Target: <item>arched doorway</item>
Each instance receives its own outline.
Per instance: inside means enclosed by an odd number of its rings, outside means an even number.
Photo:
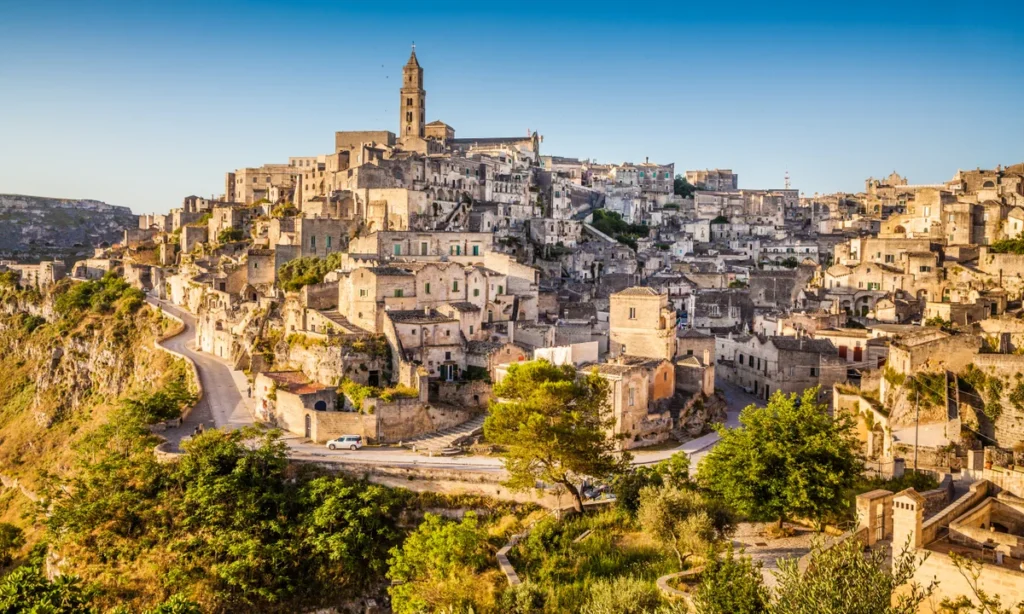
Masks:
[[[321,411],[326,411],[327,407],[326,402],[321,400],[315,402],[314,406],[314,410]],[[307,421],[309,419],[307,415]]]

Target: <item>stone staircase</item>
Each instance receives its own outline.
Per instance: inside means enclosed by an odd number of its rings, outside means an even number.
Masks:
[[[462,450],[458,446],[464,440],[482,433],[485,414],[480,415],[457,426],[426,434],[413,439],[401,442],[403,446],[418,452],[431,456],[459,454]]]

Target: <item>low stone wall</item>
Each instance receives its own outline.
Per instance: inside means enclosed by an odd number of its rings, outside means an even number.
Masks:
[[[954,494],[954,488],[951,474],[945,474],[942,479],[938,487],[935,489],[919,493],[925,500],[924,511],[924,516],[927,518],[939,512],[943,509],[953,500]]]
[[[497,552],[496,557],[499,567],[504,574],[510,586],[515,586],[521,584],[520,580],[517,573],[508,558],[509,552],[523,539],[527,537],[535,524],[545,518],[552,515],[560,517],[563,512],[575,509],[571,506],[553,509],[549,514],[535,520],[532,524],[525,528],[523,532],[511,536],[508,542]],[[600,508],[614,503],[614,500],[602,500],[598,501],[584,502],[584,510],[591,508]]]
[[[704,570],[703,566],[694,569],[670,574],[660,577],[656,580],[656,585],[661,593],[667,598],[685,603],[688,608],[693,608],[692,599],[690,593],[673,588],[669,583],[673,580],[696,583]]]
[[[865,544],[869,543],[868,527],[863,526],[833,538],[827,539],[820,549],[823,552],[835,547],[851,539],[856,539]],[[798,559],[798,568],[802,573],[808,569],[814,551],[812,550]]]
[[[1011,493],[1019,497],[1024,498],[1024,472],[1004,468],[995,467],[988,469],[965,469],[962,474],[973,480],[986,480],[992,483],[997,488]]]
[[[19,490],[25,497],[34,502],[39,502],[42,498],[34,492],[21,485],[19,479],[10,477],[0,474],[0,484],[5,488]]]
[[[361,435],[365,441],[376,441],[378,437],[376,416],[353,412],[329,411],[319,411],[305,409],[303,413],[310,416],[311,422],[311,438],[318,443],[322,443],[340,436],[350,434]]]
[[[377,440],[382,443],[389,443],[407,440],[422,435],[457,426],[469,420],[478,414],[479,410],[471,408],[461,409],[454,406],[425,404],[418,399],[398,399],[386,404],[378,399],[372,408],[377,420]]]
[[[184,361],[189,367],[191,377],[196,389],[196,402],[183,410],[180,418],[176,419],[174,427],[180,425],[191,413],[194,408],[202,401],[204,394],[202,382],[195,364],[191,359],[162,345],[167,340],[183,333],[186,327],[182,319],[163,309],[160,305],[150,302],[151,307],[158,310],[163,316],[176,322],[180,325],[176,330],[170,331],[155,340],[154,345],[158,349]],[[180,452],[171,451],[172,445],[170,441],[163,441],[154,448],[154,454],[158,462],[174,462],[181,456]],[[163,427],[167,429],[170,425],[164,422]]]
[[[917,582],[921,586],[926,586],[936,581],[936,594],[922,607],[921,612],[934,613],[940,612],[935,607],[944,597],[955,598],[961,595],[972,595],[973,591],[966,579],[957,569],[948,554],[932,550],[920,564],[911,582]],[[983,563],[977,586],[991,595],[998,595],[1004,604],[1014,604],[1024,599],[1024,573],[989,563]]]
[[[985,481],[972,483],[967,493],[954,501],[923,523],[922,528],[921,543],[926,545],[936,540],[941,529],[948,527],[950,523],[961,516],[988,496],[989,490],[989,483]]]
[[[468,382],[439,382],[438,387],[438,401],[458,406],[483,408],[487,406],[492,394],[492,386],[485,381],[472,381]]]

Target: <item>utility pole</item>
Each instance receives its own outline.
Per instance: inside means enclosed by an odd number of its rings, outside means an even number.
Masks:
[[[919,428],[919,390],[915,389],[915,433],[914,456],[914,470],[917,474],[918,466],[918,450]]]

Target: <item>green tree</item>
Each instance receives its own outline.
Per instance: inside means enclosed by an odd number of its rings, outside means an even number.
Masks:
[[[324,567],[335,568],[347,577],[364,578],[385,573],[388,551],[399,543],[402,535],[398,526],[398,516],[410,499],[405,492],[363,482],[351,482],[320,476],[302,487],[301,500],[303,508],[309,510],[301,524],[305,534],[303,539],[313,554],[324,557],[329,564]]]
[[[342,252],[332,252],[324,258],[314,257],[302,257],[291,260],[282,265],[278,271],[278,283],[283,290],[290,292],[299,291],[302,287],[321,283],[327,273],[341,267]]]
[[[217,237],[217,242],[222,244],[231,242],[240,241],[243,239],[244,235],[242,229],[230,228],[224,228],[219,233]]]
[[[770,593],[764,584],[760,563],[754,564],[749,557],[737,556],[730,545],[722,557],[712,557],[706,564],[700,578],[700,582],[693,594],[693,603],[697,614],[761,614],[766,611],[770,598]]]
[[[518,585],[511,586],[502,593],[499,603],[499,610],[504,614],[545,614],[546,593],[531,581],[525,581]]]
[[[210,430],[184,444],[185,454],[177,463],[173,479],[183,491],[176,504],[179,525],[174,547],[190,553],[181,572],[187,574],[211,575],[219,598],[238,609],[253,608],[260,603],[282,601],[311,588],[294,580],[312,574],[313,562],[295,542],[296,496],[285,473],[288,466],[287,447],[277,431],[265,431],[253,426],[230,431]]]
[[[572,495],[576,512],[583,512],[583,505],[579,485],[584,478],[608,480],[627,469],[631,457],[626,453],[616,453],[616,441],[607,434],[615,423],[608,406],[608,383],[595,372],[581,377],[572,366],[555,366],[545,360],[512,364],[505,379],[494,388],[494,397],[483,429],[487,440],[504,448],[503,456],[509,477],[505,485],[518,490],[535,489],[538,481],[563,487]]]
[[[730,514],[721,506],[709,500],[696,490],[667,485],[660,487],[645,487],[640,494],[640,505],[636,517],[643,530],[667,546],[675,553],[681,571],[684,567],[686,559],[695,554],[706,552],[719,540],[725,538],[735,528]]]
[[[37,565],[19,567],[8,574],[0,582],[0,614],[91,614],[97,611],[91,606],[89,596],[82,587],[81,582],[76,576],[66,575],[59,576],[53,581],[48,580]]]
[[[8,566],[12,561],[14,554],[25,545],[25,541],[23,532],[21,528],[9,523],[4,522],[0,522],[0,567]]]
[[[930,597],[935,587],[935,582],[926,587],[912,581],[917,568],[923,560],[905,547],[899,555],[893,558],[891,568],[887,551],[877,547],[865,555],[862,542],[856,539],[848,539],[830,548],[820,543],[813,548],[805,571],[801,571],[797,559],[780,559],[773,604],[768,609],[769,614],[817,614],[825,611],[834,614],[915,614],[922,603]],[[894,597],[895,590],[903,586],[898,596]]]
[[[853,419],[849,415],[829,416],[826,406],[818,401],[819,388],[815,387],[804,391],[803,395],[774,393],[765,409],[750,405],[740,415],[740,427],[733,429],[718,427],[720,441],[703,460],[698,469],[698,482],[718,495],[736,511],[751,518],[777,520],[780,528],[787,517],[798,516],[822,521],[827,515],[844,512],[848,504],[843,493],[853,486],[862,469],[856,450]]]
[[[611,579],[598,579],[591,586],[589,600],[582,610],[582,614],[644,614],[654,611],[662,602],[658,589],[650,582],[627,576],[621,576]]]
[[[674,194],[686,198],[692,197],[697,190],[697,188],[691,184],[681,175],[677,174],[674,179]]]
[[[414,532],[410,534],[402,546],[392,549],[387,576],[393,583],[388,589],[396,614],[414,614],[446,608],[462,610],[471,607],[483,609],[494,605],[494,574],[479,576],[489,563],[492,554],[486,533],[479,525],[475,513],[469,512],[458,522],[446,521],[434,514],[426,514],[424,520]]]
[[[148,610],[146,614],[202,614],[202,611],[198,604],[177,593],[153,609]]]
[[[613,483],[613,491],[616,497],[616,506],[635,517],[640,503],[640,491],[649,486],[661,486],[667,484],[681,488],[692,484],[689,475],[689,457],[684,453],[680,452],[663,461],[650,466],[636,466],[628,469],[615,477]]]

